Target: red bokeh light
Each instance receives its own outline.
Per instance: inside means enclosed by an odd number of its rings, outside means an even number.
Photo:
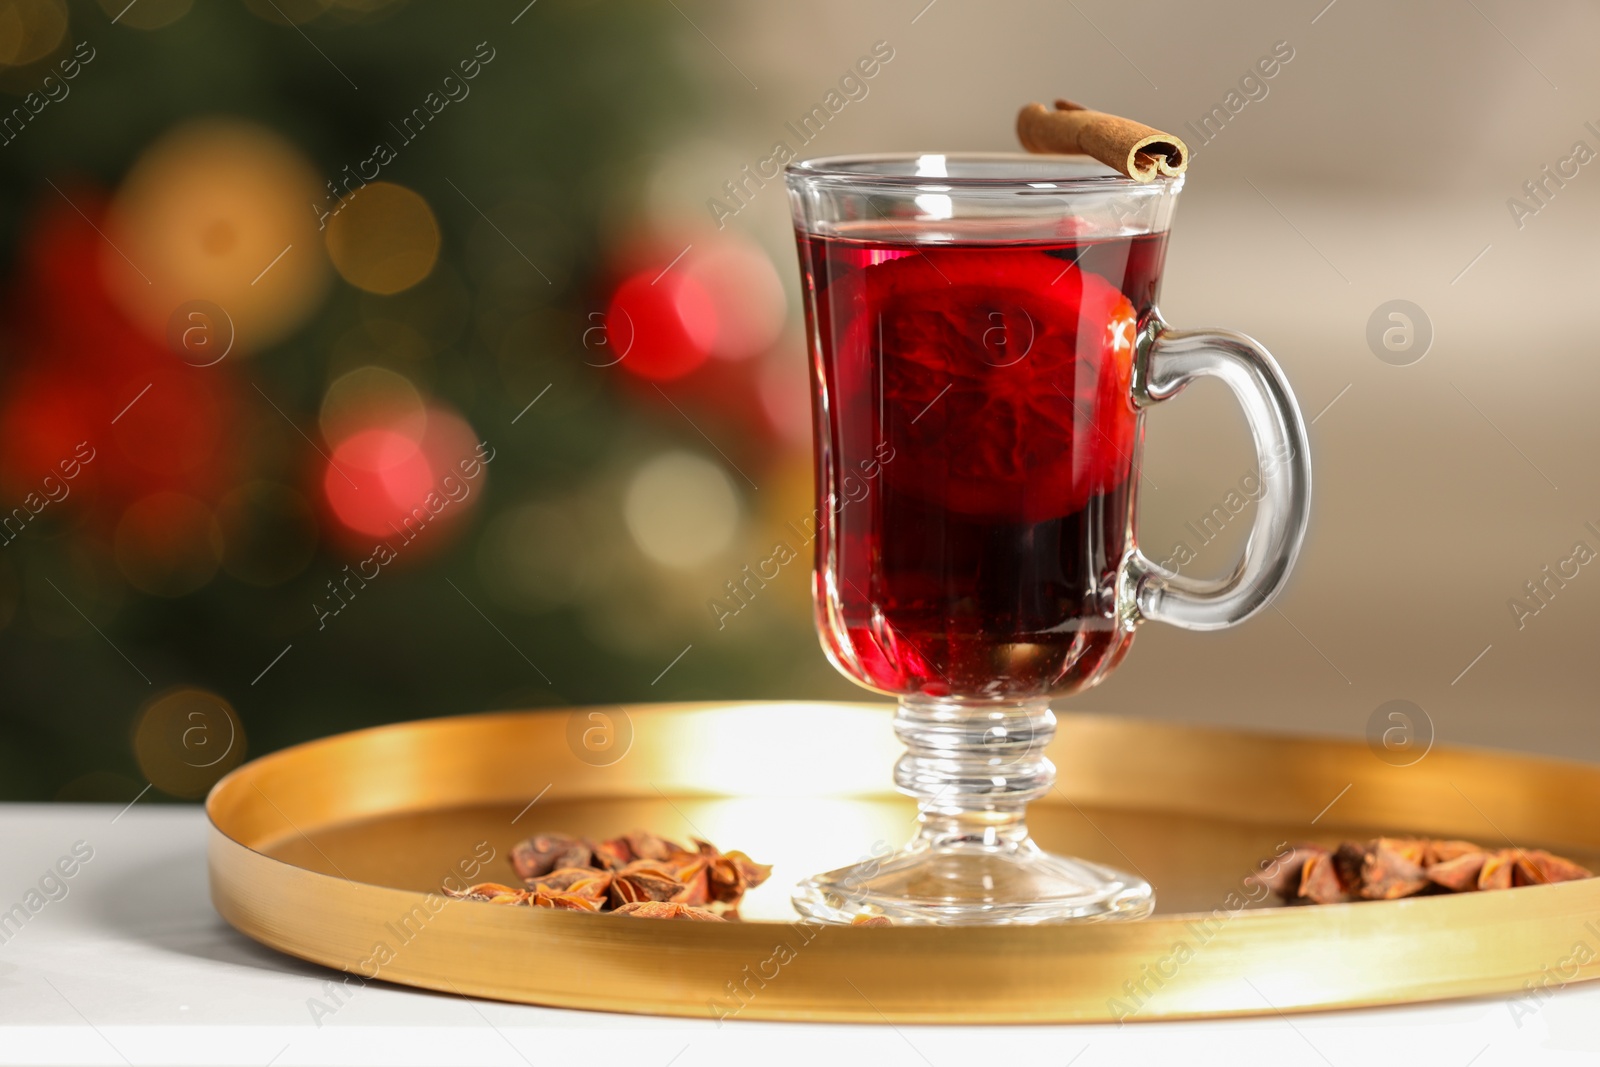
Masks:
[[[785,301],[782,285],[769,259],[757,245],[740,239],[725,237],[697,246],[686,255],[680,267],[688,282],[698,284],[710,298],[712,310],[709,352],[714,358],[739,361],[761,355],[777,341],[785,319]]]
[[[428,495],[435,482],[434,469],[418,443],[406,435],[392,429],[378,428],[359,432],[335,447],[323,478],[324,493],[336,519],[353,531],[380,537],[392,536],[405,516]]]
[[[89,219],[104,219],[104,198],[92,189],[69,185],[70,204],[53,195],[43,201],[20,250],[16,286],[9,295],[9,370],[0,407],[0,487],[10,499],[39,490],[45,476],[60,477],[62,462],[94,450],[71,483],[70,507],[109,530],[130,502],[166,490],[213,502],[233,481],[241,461],[239,385],[230,366],[196,369],[131,323],[105,292],[100,266],[106,243]]]
[[[461,517],[475,506],[487,479],[487,464],[482,462],[477,439],[470,425],[451,409],[436,404],[427,408],[426,427],[419,440],[412,424],[369,425],[330,445],[329,460],[318,467],[319,486],[336,535],[348,551],[364,554],[373,548],[374,539],[385,542],[395,553],[421,557],[448,543]]]
[[[717,310],[712,296],[699,282],[683,273],[659,268],[639,272],[626,279],[612,297],[606,317],[607,340],[620,367],[647,379],[664,382],[684,376],[706,361],[717,333]]]

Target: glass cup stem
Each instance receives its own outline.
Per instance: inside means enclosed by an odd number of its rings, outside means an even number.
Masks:
[[[896,785],[918,803],[917,831],[909,844],[894,854],[811,878],[797,886],[793,902],[802,913],[823,921],[847,922],[857,917],[883,915],[898,923],[960,924],[1142,917],[1153,908],[1153,892],[1143,880],[1097,864],[1045,854],[1030,838],[1025,816],[1026,806],[1052,790],[1056,771],[1044,752],[1056,732],[1056,719],[1046,699],[999,702],[956,701],[917,696],[902,698],[895,721],[896,734],[908,748],[895,768]]]
[[[917,840],[931,847],[1017,848],[1029,841],[1025,817],[1026,804],[1047,794],[1055,781],[1055,767],[1042,753],[1055,734],[1056,720],[1047,699],[976,705],[965,702],[915,696],[901,699],[895,722],[895,732],[907,749],[895,767],[895,782],[900,791],[916,799],[920,810]]]

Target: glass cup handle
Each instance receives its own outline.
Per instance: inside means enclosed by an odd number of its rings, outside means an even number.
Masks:
[[[1277,363],[1266,349],[1246,335],[1224,330],[1172,330],[1154,314],[1141,330],[1134,364],[1133,397],[1139,408],[1174,397],[1198,377],[1217,377],[1229,387],[1242,406],[1253,438],[1263,490],[1242,558],[1227,577],[1202,579],[1170,571],[1135,548],[1124,562],[1118,605],[1128,620],[1151,619],[1194,630],[1222,629],[1240,622],[1267,605],[1282,587],[1300,550],[1309,517],[1311,476],[1305,426],[1292,392]]]

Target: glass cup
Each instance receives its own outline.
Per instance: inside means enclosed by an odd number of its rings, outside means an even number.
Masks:
[[[1140,184],[1080,156],[928,154],[839,157],[797,162],[786,171],[802,267],[813,378],[819,527],[814,582],[818,630],[832,663],[859,685],[900,698],[895,730],[908,749],[894,768],[896,785],[920,804],[916,836],[899,852],[807,879],[793,895],[800,912],[827,922],[881,914],[897,922],[972,924],[1144,917],[1154,906],[1153,889],[1140,878],[1093,863],[1044,853],[1027,834],[1025,806],[1054,788],[1055,769],[1042,752],[1056,729],[1049,701],[1094,686],[1119,663],[1144,619],[1200,630],[1232,626],[1264,607],[1282,587],[1300,547],[1308,516],[1310,473],[1304,425],[1290,389],[1269,352],[1241,333],[1169,330],[1155,309],[1167,234],[1182,178]],[[1139,552],[1133,531],[1144,410],[1204,375],[1223,380],[1243,405],[1258,454],[1262,489],[1243,557],[1227,577],[1205,580],[1167,569]]]

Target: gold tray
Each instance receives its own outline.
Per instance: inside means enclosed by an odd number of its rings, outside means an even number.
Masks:
[[[798,878],[858,860],[879,841],[898,846],[910,835],[915,807],[887,788],[898,747],[882,705],[734,703],[654,705],[478,715],[388,726],[311,742],[245,764],[217,785],[208,799],[210,888],[217,911],[238,930],[278,950],[364,977],[480,997],[564,1007],[718,1018],[856,1021],[1026,1023],[1215,1016],[1403,1003],[1482,994],[1526,994],[1526,985],[1600,978],[1600,879],[1503,891],[1317,907],[1258,907],[1247,900],[1243,878],[1283,843],[1404,832],[1551,848],[1592,867],[1600,860],[1600,767],[1505,753],[1436,747],[1414,766],[1392,767],[1359,742],[1260,734],[1067,714],[1049,753],[1060,769],[1059,790],[1030,809],[1035,838],[1046,848],[1139,871],[1157,888],[1157,913],[1146,922],[987,928],[843,928],[800,925],[786,898]],[[743,922],[716,924],[652,921],[447,900],[439,891],[446,879],[515,882],[506,859],[514,842],[543,829],[606,837],[635,827],[704,838],[775,864],[773,879],[746,897]],[[597,756],[585,742],[608,742],[611,755]]]

